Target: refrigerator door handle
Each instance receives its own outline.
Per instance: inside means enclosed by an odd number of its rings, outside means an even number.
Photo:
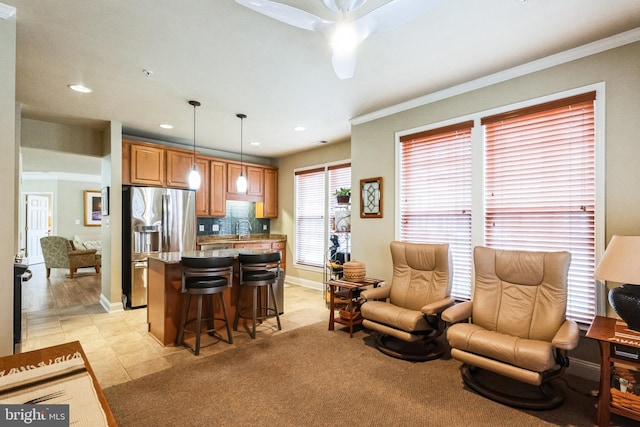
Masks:
[[[170,245],[170,235],[171,231],[168,226],[169,208],[169,199],[167,194],[162,194],[162,217],[161,221],[162,225],[162,251],[167,252]]]

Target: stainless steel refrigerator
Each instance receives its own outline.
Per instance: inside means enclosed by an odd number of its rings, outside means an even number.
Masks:
[[[147,306],[147,280],[148,256],[153,253],[194,251],[196,246],[195,191],[148,187],[127,187],[123,188],[123,221],[122,302],[126,309]]]

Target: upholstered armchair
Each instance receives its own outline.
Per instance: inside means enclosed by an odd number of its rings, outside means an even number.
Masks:
[[[390,246],[393,264],[393,277],[390,285],[363,291],[360,296],[367,300],[361,306],[363,326],[377,332],[376,346],[381,352],[394,357],[417,361],[438,358],[444,353],[444,346],[436,340],[444,331],[445,323],[441,321],[440,314],[444,309],[454,304],[454,300],[450,296],[452,281],[452,270],[451,255],[448,244],[418,244],[395,241]]]
[[[565,400],[562,392],[551,384],[551,380],[560,377],[568,363],[567,351],[576,347],[579,336],[578,324],[565,319],[568,271],[571,257],[569,252],[541,252],[493,249],[485,247],[475,247],[474,252],[475,279],[472,300],[450,307],[441,314],[443,319],[454,324],[449,327],[446,335],[451,348],[451,356],[463,363],[461,370],[464,383],[477,392],[493,400],[512,406],[530,409],[550,409],[558,406]]]
[[[50,277],[51,268],[68,268],[70,278],[73,278],[78,268],[89,267],[95,268],[96,272],[100,274],[100,259],[96,255],[97,249],[87,249],[75,250],[70,240],[59,236],[48,236],[40,239],[41,247],[45,261],[46,271],[46,278]]]

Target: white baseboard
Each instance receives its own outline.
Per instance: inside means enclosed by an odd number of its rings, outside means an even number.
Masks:
[[[121,301],[112,303],[102,294],[100,296],[100,302],[101,306],[105,309],[105,311],[109,313],[114,312],[124,311],[124,308]]]
[[[285,283],[290,283],[296,285],[305,287],[318,290],[323,290],[324,288],[323,284],[320,282],[304,279],[297,277],[293,277],[285,276]]]
[[[579,359],[574,358],[570,358],[570,366],[566,369],[566,373],[590,380],[594,381],[599,382],[600,378],[600,365],[597,363],[590,362]]]

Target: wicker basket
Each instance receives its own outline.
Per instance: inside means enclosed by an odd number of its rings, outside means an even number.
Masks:
[[[350,261],[343,264],[343,276],[345,280],[350,281],[358,281],[364,279],[366,275],[366,271],[365,264],[357,261]]]
[[[640,396],[630,393],[626,392],[622,392],[614,388],[611,388],[611,404],[614,406],[619,408],[630,409],[637,412],[640,412]]]

